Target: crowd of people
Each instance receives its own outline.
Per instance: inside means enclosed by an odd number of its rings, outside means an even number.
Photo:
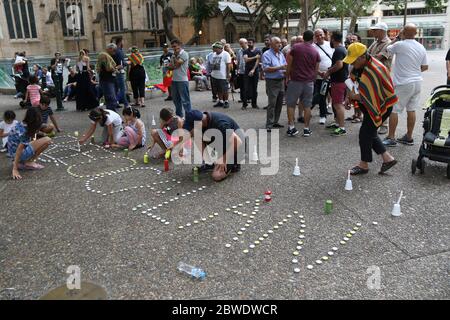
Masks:
[[[215,128],[224,133],[231,129],[236,133],[225,141],[221,161],[212,166],[205,163],[200,167],[200,171],[213,171],[213,178],[217,181],[223,180],[231,173],[241,171],[237,159],[227,159],[227,154],[242,147],[244,139],[238,132],[239,124],[224,113],[193,111],[188,81],[196,81],[196,90],[211,90],[214,108],[230,108],[229,93],[239,89],[241,109],[258,109],[258,84],[264,80],[268,102],[265,129],[269,131],[286,127],[280,121],[283,105],[287,106],[287,137],[294,137],[300,134],[296,123],[303,123],[303,137],[311,137],[311,110],[317,106],[319,110],[319,123],[334,137],[347,136],[346,123],[360,124],[359,142],[361,154],[360,162],[350,170],[352,175],[366,174],[373,159],[372,151],[382,157],[381,174],[389,170],[398,163],[386,149],[399,144],[414,145],[413,132],[420,100],[423,72],[428,69],[426,49],[415,39],[418,30],[414,24],[407,24],[396,39],[390,39],[387,35],[388,26],[384,23],[379,23],[370,28],[375,41],[368,47],[362,43],[358,34],[350,34],[344,39],[340,31],[330,32],[324,29],[308,30],[301,36],[292,37],[289,41],[275,36],[267,36],[262,49],[257,48],[254,39],[240,39],[236,53],[224,39],[214,43],[208,57],[191,57],[177,38],[164,46],[160,65],[169,94],[166,101],[173,101],[175,112],[165,108],[160,112],[161,127],[151,131],[150,151],[158,148],[156,155],[161,156],[184,142],[182,137],[171,136],[178,129],[184,129],[192,133],[195,120],[201,122],[204,129]],[[122,40],[108,45],[105,51],[99,54],[96,66],[91,66],[88,50],[81,50],[75,67],[71,68],[66,88],[58,88],[65,92],[66,101],[75,97],[78,110],[89,110],[90,127],[80,140],[80,144],[84,144],[99,126],[104,128],[103,141],[106,147],[136,149],[146,146],[146,127],[136,107],[144,107],[145,79],[144,59],[136,47],[131,47],[129,58],[124,54]],[[46,133],[60,129],[52,116],[53,126],[45,125],[52,112],[39,84],[44,78],[46,85],[62,86],[60,66],[69,62],[57,54],[51,62],[51,76],[47,70],[36,68],[30,78],[24,98],[35,108],[28,109],[24,122],[16,122],[11,112],[5,113],[5,121],[0,127],[2,139],[9,129],[8,152],[14,159],[13,177],[18,178],[19,163],[36,170],[35,158],[48,146],[48,140],[29,140],[41,132]],[[399,115],[407,109],[407,133],[397,139],[396,132]],[[132,87],[135,103],[131,106],[127,100],[126,71]],[[118,114],[119,104],[124,104],[123,118]],[[99,97],[104,97],[104,106],[98,109]],[[22,55],[16,68],[27,63]],[[351,117],[345,118],[345,110],[354,110]],[[450,52],[447,56],[447,68],[450,74]],[[388,134],[384,140],[379,139],[382,134]]]

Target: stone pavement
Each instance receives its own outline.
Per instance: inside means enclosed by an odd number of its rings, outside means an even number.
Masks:
[[[137,164],[117,153],[113,155],[92,146],[83,147],[84,156],[72,150],[54,151],[58,157],[74,155],[58,166],[50,162],[42,172],[24,173],[24,180],[19,182],[10,180],[11,165],[3,154],[0,161],[0,299],[38,299],[50,290],[66,283],[68,266],[80,266],[82,281],[93,282],[105,288],[109,299],[436,299],[449,298],[450,218],[449,202],[450,193],[445,164],[429,163],[426,174],[413,176],[410,169],[412,159],[417,156],[422,133],[421,124],[417,125],[415,147],[400,146],[391,150],[400,163],[387,176],[376,175],[381,163],[377,158],[368,176],[353,178],[354,192],[344,191],[346,173],[359,159],[358,134],[359,125],[350,125],[348,137],[334,138],[318,125],[317,109],[313,119],[313,137],[286,138],[284,130],[280,132],[280,170],[276,176],[260,176],[260,165],[245,166],[242,172],[221,183],[213,183],[209,176],[202,176],[199,183],[192,182],[191,166],[177,166],[168,173],[160,173],[148,168],[163,169],[162,163],[153,161],[148,167],[142,164],[142,151],[129,153]],[[444,81],[444,52],[430,52],[430,71],[426,73],[422,101],[427,98],[432,88]],[[84,131],[89,123],[86,113],[76,113],[74,103],[67,103],[68,112],[56,114],[66,135]],[[242,111],[236,102],[227,112],[244,128],[263,128],[265,121],[265,111]],[[176,270],[180,260],[204,268],[209,274],[204,282],[194,281]],[[150,126],[152,115],[157,115],[163,106],[172,106],[156,94],[142,113]],[[194,107],[212,111],[210,94],[193,92],[192,97]],[[393,219],[389,213],[401,190],[406,194],[402,202],[403,216]],[[19,119],[24,116],[11,96],[0,96],[0,110],[17,109]],[[261,203],[255,211],[255,199],[261,199],[266,188],[273,190],[273,201],[269,204]],[[328,198],[334,201],[334,213],[324,215],[323,205]],[[292,177],[295,158],[299,158],[302,177]],[[378,269],[381,273],[379,290],[367,285],[374,279]],[[259,105],[266,106],[267,100],[261,83]],[[405,131],[405,120],[403,115],[398,135]],[[70,138],[58,137],[57,142],[69,142]],[[315,262],[325,256],[330,257],[321,264]],[[102,178],[85,177],[102,173]],[[284,108],[282,123],[287,123]],[[344,245],[339,242],[348,237]]]

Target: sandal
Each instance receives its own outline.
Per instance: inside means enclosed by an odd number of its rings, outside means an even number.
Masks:
[[[358,166],[355,167],[350,170],[350,174],[353,176],[365,174],[366,174],[370,171],[367,169],[365,169]]]
[[[393,161],[385,163],[383,163],[380,171],[379,174],[383,174],[385,173],[393,167],[398,163],[397,160],[393,160]]]
[[[354,123],[360,123],[363,121],[359,118],[357,117],[350,122]]]

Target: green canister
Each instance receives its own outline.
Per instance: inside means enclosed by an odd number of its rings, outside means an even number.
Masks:
[[[128,158],[129,154],[129,150],[128,149],[124,149],[124,157]]]
[[[331,200],[327,200],[325,204],[325,214],[331,214],[333,210],[333,201]]]
[[[195,167],[193,170],[193,182],[197,183],[198,181],[199,183],[199,171],[198,167]]]

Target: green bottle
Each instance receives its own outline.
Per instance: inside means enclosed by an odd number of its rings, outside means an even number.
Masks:
[[[325,204],[325,214],[331,214],[333,210],[333,201],[331,200],[327,200]]]
[[[199,182],[199,171],[198,167],[195,167],[193,170],[193,180],[195,183]]]

